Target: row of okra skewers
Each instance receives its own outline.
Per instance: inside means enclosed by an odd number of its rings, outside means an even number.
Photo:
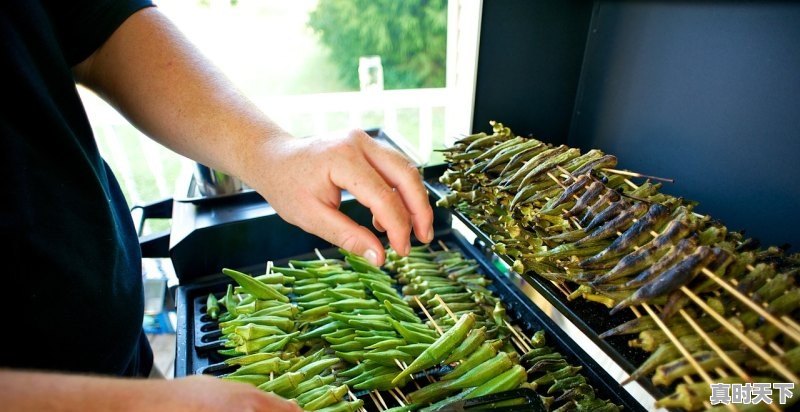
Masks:
[[[658,192],[662,184],[647,181],[640,185],[628,179],[633,173],[616,170],[617,158],[594,149],[582,154],[578,149],[548,144],[535,139],[515,136],[509,128],[494,122],[492,135],[479,134],[465,137],[444,152],[450,167],[440,180],[452,190],[438,205],[457,208],[493,239],[495,251],[512,259],[515,272],[536,274],[556,283],[570,299],[582,298],[608,306],[612,314],[632,306],[637,318],[608,331],[600,336],[639,334],[629,345],[651,352],[650,358],[631,374],[633,379],[652,374],[654,384],[669,385],[684,374],[693,378],[728,367],[719,376],[735,383],[796,380],[800,367],[800,328],[795,321],[800,311],[800,293],[795,280],[800,268],[800,255],[787,255],[781,247],[760,248],[757,242],[729,229],[715,219],[695,213],[696,203]],[[708,407],[707,396],[686,384],[656,405],[694,410]],[[677,345],[687,349],[693,359],[683,356]]]
[[[490,283],[478,270],[477,264],[455,251],[431,251],[425,247],[415,247],[408,257],[400,257],[389,248],[386,270],[369,265],[363,258],[345,253],[344,259],[323,259],[308,261],[291,261],[287,267],[268,267],[268,274],[253,276],[231,270],[223,271],[240,285],[230,285],[224,297],[209,295],[206,309],[209,316],[219,321],[224,349],[219,350],[232,370],[221,378],[247,383],[295,401],[306,410],[341,411],[362,410],[366,396],[381,410],[433,410],[456,399],[479,396],[522,387],[536,388],[553,411],[579,410],[589,406],[617,410],[616,405],[598,398],[583,376],[552,348],[544,346],[544,334],[540,331],[531,339],[522,337],[510,324],[502,304],[487,287]],[[528,339],[523,349],[536,349],[529,354],[510,343]]]

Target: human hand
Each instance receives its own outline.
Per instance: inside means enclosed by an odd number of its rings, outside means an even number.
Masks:
[[[266,392],[262,391],[251,385],[242,383],[232,382],[205,376],[193,376],[169,381],[147,381],[148,384],[160,385],[160,390],[148,391],[147,398],[161,393],[164,397],[149,400],[147,409],[152,410],[201,412],[206,411],[258,411],[281,412],[302,412],[301,408],[295,403]]]
[[[252,167],[241,177],[267,200],[284,220],[349,251],[363,256],[375,265],[381,265],[385,258],[383,247],[377,237],[367,228],[359,225],[338,210],[341,200],[340,188],[349,191],[362,204],[372,211],[374,228],[386,232],[391,246],[403,256],[410,252],[410,234],[412,226],[417,239],[425,243],[433,240],[433,213],[418,171],[411,162],[396,151],[380,144],[360,130],[353,130],[343,137],[314,137],[299,139],[288,136],[271,139],[262,146],[263,153],[256,153],[249,164],[260,164],[265,166]]]

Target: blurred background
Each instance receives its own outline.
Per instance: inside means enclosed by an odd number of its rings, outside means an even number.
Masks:
[[[417,150],[423,161],[431,161],[432,148],[442,146],[445,137],[470,130],[471,101],[458,98],[458,77],[454,70],[459,48],[476,49],[477,42],[477,9],[470,11],[469,1],[443,0],[302,0],[156,0],[157,6],[187,35],[190,40],[266,113],[293,135],[306,136],[351,128],[383,127],[394,137],[401,137]],[[146,138],[104,102],[83,88],[81,94],[87,109],[101,152],[117,175],[130,206],[170,197],[183,188],[182,176],[190,174],[193,163]],[[163,229],[167,222],[149,221],[144,233]],[[466,83],[471,88],[475,62],[467,67]],[[464,29],[472,30],[471,42],[465,42]]]

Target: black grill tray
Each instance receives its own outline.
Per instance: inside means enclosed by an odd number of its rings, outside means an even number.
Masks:
[[[490,288],[507,305],[507,313],[528,337],[541,328],[546,331],[548,344],[564,355],[571,363],[584,366],[582,372],[603,399],[608,399],[632,411],[645,410],[632,396],[613,379],[522,292],[491,260],[492,255],[484,253],[482,244],[472,245],[461,235],[451,230],[437,231],[436,242],[443,241],[448,248],[460,250],[465,256],[479,262],[483,274],[493,281]],[[230,281],[219,273],[203,282],[179,287],[176,294],[178,319],[177,332],[177,350],[175,368],[175,377],[204,373],[217,376],[232,370],[216,365],[224,359],[217,353],[219,334],[216,324],[205,313],[206,296],[211,292],[221,297]],[[326,258],[338,256],[336,248],[321,251]],[[316,259],[316,254],[310,253],[292,258],[296,259]],[[245,268],[250,273],[259,273],[264,270],[264,266]],[[393,403],[394,399],[387,395],[383,395],[387,403]],[[289,260],[275,261],[275,265],[285,265]],[[373,405],[368,397],[364,397],[366,407]],[[534,282],[538,291],[542,286]]]

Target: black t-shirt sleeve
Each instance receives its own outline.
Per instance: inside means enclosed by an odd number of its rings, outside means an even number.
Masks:
[[[104,43],[117,28],[131,15],[142,8],[153,6],[152,0],[50,0],[48,6],[50,18],[55,29],[62,50],[69,65],[74,66],[87,58]]]

